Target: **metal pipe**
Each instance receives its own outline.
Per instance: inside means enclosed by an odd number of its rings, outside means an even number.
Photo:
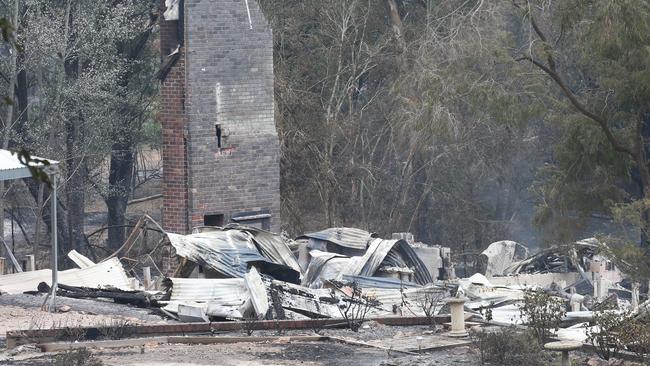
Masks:
[[[251,14],[249,5],[248,0],[245,0],[245,3],[247,11],[249,23],[249,26],[252,31],[253,28]]]
[[[55,300],[58,283],[58,241],[57,196],[57,173],[52,174],[52,189],[51,204],[52,246],[52,281],[50,299],[50,303],[47,309],[51,312],[54,312],[56,308],[55,305]]]

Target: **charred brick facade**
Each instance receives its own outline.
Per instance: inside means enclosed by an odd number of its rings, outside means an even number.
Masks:
[[[163,224],[167,231],[185,233],[195,226],[227,224],[234,221],[276,231],[280,230],[279,155],[279,143],[274,118],[273,79],[273,45],[271,29],[255,0],[180,0],[179,20],[161,20],[161,51],[163,56],[171,54],[179,44],[176,62],[165,74],[162,84],[160,120],[163,130]],[[166,1],[161,0],[162,10]]]

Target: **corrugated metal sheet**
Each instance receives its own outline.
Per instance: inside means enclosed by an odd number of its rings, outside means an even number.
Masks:
[[[264,319],[269,309],[268,295],[267,294],[266,288],[260,275],[254,267],[245,275],[245,282],[251,302],[250,302],[257,318],[258,319]]]
[[[369,277],[374,275],[380,267],[382,263],[391,251],[396,251],[401,257],[406,265],[414,270],[414,276],[416,283],[424,285],[433,282],[431,275],[422,261],[409,244],[403,240],[392,240],[374,239],[370,244],[368,249],[363,257],[363,260],[358,263],[358,265],[346,274],[352,275],[365,276]]]
[[[73,250],[68,253],[68,257],[80,268],[86,268],[95,265],[95,263],[87,257],[79,253],[75,250]]]
[[[170,300],[182,302],[184,301],[203,302],[217,302],[223,305],[242,305],[249,297],[244,278],[224,279],[199,279],[177,278],[171,279],[173,285]]]
[[[403,240],[393,240],[373,239],[364,256],[347,257],[314,251],[317,255],[312,260],[308,268],[303,285],[313,287],[320,287],[320,280],[334,279],[339,281],[344,276],[352,276],[373,277],[382,265],[413,268],[415,283],[422,285],[432,283],[433,279],[425,265],[409,244]]]
[[[418,284],[410,282],[404,282],[399,280],[395,278],[375,277],[357,276],[343,275],[341,280],[351,283],[355,283],[359,286],[363,288],[397,289],[404,288],[421,288],[422,286]]]
[[[75,269],[59,272],[58,279],[59,283],[71,286],[95,288],[107,288],[111,287],[123,290],[134,290],[132,282],[128,277],[120,261],[116,258],[112,258],[108,260],[83,269]],[[35,291],[40,282],[44,282],[51,286],[51,279],[52,273],[50,269],[35,271],[0,276],[0,291],[4,293],[17,294],[27,291]]]
[[[282,260],[278,263],[273,259],[263,256],[258,249],[258,244],[266,254],[271,253],[274,245],[281,245],[276,242],[261,240],[264,244],[256,243],[252,234],[242,230],[229,229],[222,231],[210,231],[188,235],[182,235],[167,233],[169,240],[179,256],[183,257],[217,272],[225,277],[236,278],[242,278],[246,273],[249,263],[257,263],[263,266],[268,263],[268,267],[277,270],[277,266],[285,266],[285,262],[291,266],[281,267],[289,271],[296,272],[295,278],[301,277],[298,263],[293,257],[293,262]],[[283,256],[284,249],[276,249],[276,253],[270,257],[278,258]],[[292,253],[287,246],[282,243],[287,252]],[[299,270],[294,270],[294,266]]]
[[[321,231],[303,235],[297,239],[306,238],[316,239],[329,242],[343,247],[361,250],[365,250],[368,246],[369,241],[377,235],[360,229],[352,228],[330,228]]]
[[[318,251],[313,251],[309,253],[311,254],[312,259],[302,280],[302,285],[304,286],[311,287],[321,276],[323,268],[329,261],[335,258],[346,258],[345,256],[338,254],[334,253],[330,253]]]
[[[385,307],[392,308],[392,305],[396,305],[401,306],[405,304],[419,315],[421,314],[421,307],[424,302],[424,296],[431,296],[432,299],[438,299],[442,305],[444,299],[448,297],[449,293],[445,288],[437,286],[427,286],[425,287],[406,289],[402,291],[398,289],[366,288],[362,290],[363,294],[372,298],[380,302]]]
[[[243,278],[247,271],[249,262],[265,262],[271,265],[277,265],[260,254],[253,240],[252,235],[244,231],[236,230],[222,231],[206,232],[188,235],[182,235],[167,233],[168,238],[176,250],[178,255],[213,270],[226,277],[235,278]],[[293,271],[293,268],[286,267],[288,271]]]
[[[170,300],[164,308],[164,310],[174,313],[178,313],[179,305],[185,305],[195,307],[201,307],[208,316],[231,318],[242,318],[240,311],[240,307],[249,299],[249,295],[244,278],[222,279],[202,279],[172,278],[172,290]]]
[[[263,256],[275,263],[287,266],[300,273],[301,271],[299,264],[292,252],[281,236],[275,234],[270,232],[255,228],[236,224],[232,224],[227,226],[224,230],[238,230],[247,232],[252,236],[258,250]]]

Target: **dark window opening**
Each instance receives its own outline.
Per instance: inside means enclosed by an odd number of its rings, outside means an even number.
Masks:
[[[265,230],[270,230],[270,226],[271,214],[269,210],[261,210],[263,211],[249,212],[244,212],[233,215],[231,219],[235,222],[243,225],[257,228]]]
[[[222,148],[222,129],[220,124],[217,124],[216,127],[216,134],[217,146],[218,148]]]
[[[225,218],[224,214],[217,214],[213,215],[204,215],[204,226],[213,226],[220,227],[224,226]]]

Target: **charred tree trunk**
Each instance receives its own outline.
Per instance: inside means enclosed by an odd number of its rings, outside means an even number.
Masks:
[[[134,160],[133,144],[129,141],[114,144],[111,155],[109,179],[110,192],[106,200],[108,211],[108,245],[110,249],[115,250],[119,248],[125,241],[125,230],[124,225],[126,221],[125,215],[128,201],[132,188],[131,183],[133,174]]]
[[[133,116],[128,100],[124,100],[121,110],[121,125],[115,128],[114,142],[111,153],[109,177],[109,194],[104,198],[108,209],[108,246],[112,249],[118,249],[123,243],[125,239],[125,229],[127,204],[132,191],[132,183],[135,160],[135,152],[137,141],[132,138],[134,122],[138,120],[138,116]],[[137,60],[145,49],[151,35],[156,19],[156,12],[152,12],[149,24],[145,30],[129,43],[121,45],[120,52],[127,63]],[[123,90],[127,89],[131,78],[135,70],[129,66],[125,72],[121,74],[118,83]]]
[[[396,40],[400,52],[405,52],[406,48],[406,43],[404,38],[403,25],[401,16],[399,10],[398,4],[396,0],[386,0],[387,9],[389,17],[391,21],[392,30]]]
[[[18,115],[19,125],[23,126],[27,124],[28,120],[28,82],[26,70],[23,69],[19,71],[17,75],[16,86],[16,95],[18,110]],[[21,54],[20,58],[21,64],[24,58]]]

